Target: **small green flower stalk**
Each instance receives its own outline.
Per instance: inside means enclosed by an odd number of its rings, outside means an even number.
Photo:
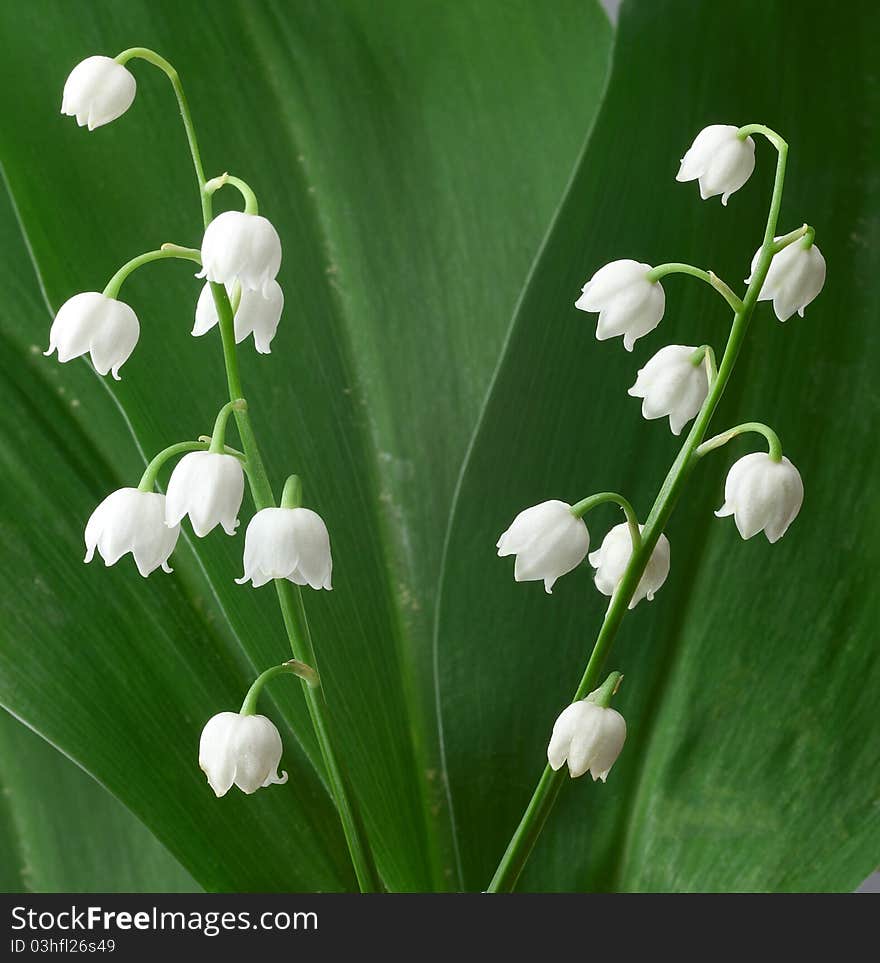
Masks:
[[[145,48],[129,48],[114,58],[94,55],[73,69],[64,87],[62,110],[91,131],[124,115],[136,97],[137,81],[126,65],[139,59],[161,69],[173,87],[188,140],[201,214],[202,238],[196,247],[167,243],[127,261],[101,291],[76,294],[61,306],[50,329],[48,355],[55,350],[61,363],[88,354],[97,373],[120,379],[120,369],[136,348],[141,329],[135,310],[118,297],[128,275],[155,260],[182,259],[195,263],[202,285],[193,289],[194,336],[203,337],[217,329],[227,379],[228,400],[221,401],[211,435],[173,443],[149,462],[137,486],[113,492],[95,509],[85,528],[86,563],[98,553],[108,567],[130,553],[144,578],[159,568],[171,573],[169,562],[186,519],[197,538],[236,536],[247,482],[254,510],[244,539],[242,584],[249,581],[254,589],[273,582],[293,658],[258,675],[238,712],[219,712],[208,721],[202,733],[198,761],[217,797],[225,795],[234,785],[246,794],[288,781],[280,769],[282,741],[275,723],[255,711],[262,686],[282,673],[300,677],[360,889],[370,892],[381,888],[356,809],[330,737],[330,725],[300,587],[331,590],[332,561],[329,532],[321,516],[302,505],[303,487],[298,475],[287,478],[279,505],[266,472],[239,373],[237,346],[252,334],[254,350],[267,355],[283,312],[284,296],[277,279],[282,260],[282,242],[271,221],[259,213],[258,197],[243,179],[225,173],[207,179],[187,99],[176,69],[160,55]],[[213,194],[228,185],[242,196],[244,209],[213,216]],[[159,473],[174,461],[166,494],[156,490]],[[232,420],[238,433],[238,448],[227,444]]]
[[[643,600],[652,600],[671,573],[670,544],[663,532],[688,478],[704,456],[747,431],[764,436],[768,449],[742,456],[729,470],[719,517],[731,516],[744,540],[763,531],[771,544],[779,540],[799,513],[805,492],[799,471],[783,454],[779,438],[771,428],[759,422],[742,423],[705,441],[715,410],[730,379],[758,301],[770,300],[780,322],[803,312],[824,287],[826,267],[809,225],[777,236],[788,148],[781,136],[763,125],[713,125],[700,132],[682,160],[677,181],[698,181],[703,200],[721,195],[722,204],[746,184],[755,166],[754,134],[763,136],[777,151],[776,177],[762,243],[754,255],[742,298],[711,271],[675,261],[654,267],[632,260],[616,260],[602,267],[586,283],[574,307],[598,315],[597,340],[621,337],[627,351],[661,324],[667,302],[661,279],[676,272],[696,277],[717,291],[733,311],[733,321],[719,362],[712,345],[668,345],[658,350],[639,371],[629,394],[641,400],[645,419],[667,418],[674,435],[693,422],[643,524],[628,499],[614,492],[597,493],[573,504],[553,499],[522,511],[498,541],[498,556],[516,555],[514,577],[518,581],[542,580],[548,593],[557,579],[590,560],[597,590],[611,597],[606,614],[574,698],[556,720],[548,746],[548,764],[490,884],[490,893],[512,890],[549,816],[568,770],[572,779],[589,772],[603,783],[624,745],[626,722],[609,704],[622,676],[614,671],[596,688],[624,614]],[[610,501],[624,511],[625,520],[606,533],[599,549],[589,554],[591,539],[584,517],[595,508]]]
[[[221,712],[212,717],[204,727],[199,745],[199,766],[205,773],[209,783],[218,798],[223,796],[235,785],[248,796],[258,789],[287,783],[288,772],[278,772],[282,751],[282,742],[276,726],[266,717],[256,713],[257,700],[264,685],[272,678],[283,673],[290,673],[298,676],[311,687],[319,686],[318,674],[310,667],[294,660],[269,668],[256,679],[245,697],[239,712]]]

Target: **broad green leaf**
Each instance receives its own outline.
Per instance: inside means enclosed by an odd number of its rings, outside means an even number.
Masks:
[[[185,866],[194,868],[205,887],[234,889],[239,878],[253,888],[340,887],[350,880],[345,851],[325,791],[290,737],[285,763],[299,773],[288,794],[250,799],[239,796],[215,802],[196,767],[199,728],[218,705],[235,707],[247,669],[239,642],[219,618],[207,586],[180,574],[178,578],[137,580],[121,566],[106,571],[81,565],[82,521],[103,493],[125,483],[69,413],[96,406],[96,428],[113,409],[94,376],[83,365],[71,366],[72,379],[45,375],[45,360],[5,334],[0,340],[0,431],[4,440],[0,460],[10,512],[4,515],[4,642],[0,656],[3,703],[95,777],[153,829]],[[19,286],[14,317],[20,329],[35,331],[46,322],[46,306]],[[10,278],[32,279],[34,275],[18,240],[18,249],[7,245]],[[255,864],[254,848],[278,855]],[[2,217],[3,230],[17,230],[13,216]],[[204,837],[204,820],[210,820],[209,833],[221,846]]]
[[[597,108],[605,77],[611,28],[596,4],[565,0],[548,12],[538,0],[250,3],[205,5],[188,2],[92,3],[85,7],[45,1],[0,13],[0,34],[12,38],[2,67],[5,98],[0,154],[19,226],[4,216],[5,245],[0,436],[12,503],[3,566],[4,621],[0,669],[0,700],[102,782],[138,816],[206,889],[350,888],[352,880],[298,689],[280,679],[263,709],[283,725],[288,786],[215,802],[195,764],[199,728],[212,712],[235,707],[256,670],[286,658],[286,644],[271,591],[237,587],[242,540],[216,535],[175,553],[176,576],[141,580],[127,563],[110,570],[80,565],[82,524],[105,492],[136,480],[145,456],[177,439],[205,432],[226,394],[217,339],[188,337],[199,286],[188,267],[156,264],[128,282],[122,294],[142,318],[142,338],[118,385],[102,383],[81,363],[62,366],[40,357],[52,309],[78,290],[100,288],[122,260],[166,240],[199,243],[198,203],[171,92],[157,71],[137,63],[138,97],[126,117],[89,135],[58,114],[61,85],[69,69],[86,55],[142,44],[158,49],[180,67],[210,170],[235,172],[250,181],[284,239],[286,312],[269,358],[240,350],[247,394],[275,485],[292,470],[305,477],[307,502],[328,520],[336,559],[333,594],[309,593],[307,601],[329,702],[383,878],[392,890],[455,886],[454,847],[434,718],[431,640],[443,536],[458,472],[522,284]]]
[[[668,279],[666,318],[629,356],[618,342],[597,343],[594,318],[572,308],[584,280],[608,260],[630,257],[651,263],[680,260],[711,268],[738,288],[761,238],[776,157],[770,146],[758,143],[758,170],[727,206],[700,200],[696,184],[675,184],[679,157],[707,124],[763,122],[780,131],[791,145],[781,230],[811,222],[829,267],[826,288],[803,317],[780,325],[766,304],[759,307],[733,382],[715,421],[718,430],[754,418],[773,424],[806,483],[804,509],[784,539],[771,547],[761,535],[744,544],[729,519],[716,520],[726,469],[751,444],[743,439],[712,455],[696,471],[669,527],[672,573],[653,603],[643,602],[627,617],[608,665],[626,674],[617,704],[628,720],[629,740],[605,787],[585,779],[566,787],[521,883],[523,889],[716,890],[852,890],[876,866],[880,852],[878,692],[880,669],[877,646],[880,513],[873,495],[877,477],[878,235],[877,129],[880,10],[867,2],[845,13],[826,4],[700,4],[671,0],[623,5],[611,80],[600,117],[523,299],[459,491],[448,547],[438,637],[443,732],[465,887],[485,887],[541,773],[551,724],[575,688],[606,607],[586,568],[564,577],[547,597],[538,583],[514,585],[510,561],[494,559],[493,544],[518,510],[549,497],[575,500],[593,491],[620,490],[644,517],[679,446],[664,421],[645,422],[626,391],[649,356],[666,343],[723,345],[730,318],[722,299],[690,277]],[[617,517],[606,508],[588,519],[595,546]]]
[[[3,852],[15,857],[0,861],[4,875],[0,883],[2,891],[63,892],[197,892],[201,890],[161,846],[150,832],[93,780],[44,741],[4,712],[0,718],[0,783],[3,792],[0,810],[0,833],[5,841]]]

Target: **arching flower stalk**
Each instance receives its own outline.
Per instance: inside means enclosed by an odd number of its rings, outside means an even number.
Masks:
[[[144,60],[164,72],[176,95],[194,167],[201,217],[201,238],[196,248],[167,244],[132,259],[112,277],[103,292],[78,293],[60,308],[51,328],[48,354],[56,350],[62,363],[88,353],[97,372],[119,378],[119,369],[132,355],[141,331],[135,311],[118,298],[121,285],[134,270],[159,259],[183,259],[199,264],[198,277],[207,281],[198,300],[194,335],[218,328],[229,396],[208,439],[171,445],[149,463],[137,488],[124,488],[109,495],[94,511],[85,530],[88,562],[97,550],[109,567],[130,551],[143,577],[160,567],[165,570],[186,516],[197,538],[208,537],[219,525],[228,536],[237,533],[246,479],[255,513],[247,528],[244,554],[245,574],[255,586],[273,580],[294,659],[259,676],[239,713],[221,711],[208,722],[202,734],[198,761],[218,797],[235,785],[248,795],[262,787],[286,782],[286,773],[280,774],[282,738],[274,723],[253,710],[261,684],[279,670],[300,675],[323,760],[326,780],[336,805],[360,888],[370,892],[381,888],[356,809],[330,736],[328,710],[315,666],[317,662],[299,587],[330,588],[332,566],[327,528],[319,515],[301,505],[302,488],[296,475],[287,481],[280,508],[272,490],[243,393],[235,346],[251,333],[258,353],[267,354],[283,312],[284,296],[277,279],[282,263],[282,242],[273,224],[259,212],[256,195],[246,181],[226,173],[207,179],[190,111],[178,73],[170,63],[152,50],[136,47],[114,57],[92,56],[73,69],[64,88],[62,111],[92,130],[123,115],[132,103],[138,85],[127,66],[133,60]],[[227,211],[214,217],[213,194],[228,185],[243,197],[244,211]],[[181,455],[164,494],[155,490],[159,472],[168,461]],[[227,421],[234,417],[242,451],[226,446]]]
[[[544,577],[549,583],[575,568],[587,552],[590,537],[572,523],[603,502],[614,502],[626,513],[626,522],[614,526],[588,559],[595,570],[595,587],[611,600],[575,696],[556,721],[548,746],[548,764],[488,887],[491,892],[512,890],[558,796],[566,762],[573,779],[588,771],[603,782],[622,748],[627,728],[621,716],[607,705],[620,673],[613,673],[599,690],[595,687],[625,613],[643,599],[651,599],[670,574],[670,550],[664,531],[687,479],[702,457],[743,433],[756,432],[765,437],[769,451],[744,455],[729,471],[720,516],[732,515],[743,539],[764,531],[771,544],[781,539],[801,509],[804,491],[799,471],[783,454],[778,437],[768,426],[751,421],[703,441],[731,375],[758,302],[770,299],[781,322],[806,308],[820,292],[825,280],[825,260],[814,244],[814,230],[807,225],[781,236],[776,235],[789,145],[778,134],[759,123],[742,127],[715,124],[701,131],[682,160],[677,181],[698,180],[703,199],[721,195],[722,203],[746,184],[755,166],[754,134],[764,136],[777,152],[776,176],[763,239],[752,261],[746,292],[741,298],[714,273],[679,261],[652,267],[634,260],[615,260],[594,272],[575,304],[577,309],[598,314],[597,340],[622,335],[627,351],[661,324],[666,302],[661,279],[672,274],[687,274],[713,287],[734,312],[726,345],[717,366],[712,346],[666,345],[642,367],[629,393],[643,400],[642,413],[648,420],[668,416],[670,429],[677,436],[689,421],[694,421],[642,525],[625,497],[606,492],[590,496],[570,507],[564,502],[550,502],[522,512],[498,543],[499,555],[517,553],[516,580]],[[557,516],[567,509],[573,517],[567,524]],[[545,506],[557,506],[552,516]]]

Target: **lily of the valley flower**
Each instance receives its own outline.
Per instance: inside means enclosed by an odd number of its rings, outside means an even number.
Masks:
[[[185,515],[189,515],[195,534],[201,538],[206,535],[219,523],[228,535],[233,535],[239,523],[237,516],[244,494],[244,476],[240,459],[231,455],[206,451],[197,451],[186,454],[176,465],[169,481],[165,506],[165,521],[168,526],[177,526]]]
[[[704,363],[693,364],[698,348],[680,345],[668,345],[657,352],[638,373],[636,383],[628,391],[629,395],[643,399],[642,414],[645,419],[655,419],[668,415],[670,427],[674,435],[679,435],[684,425],[697,415],[705,400],[708,392],[708,377]]]
[[[803,318],[805,308],[821,293],[826,277],[826,261],[815,244],[804,247],[802,242],[796,240],[773,257],[759,296],[760,301],[772,300],[775,314],[780,321],[785,321],[796,312]],[[761,252],[759,248],[752,261],[751,272],[745,283],[751,283]]]
[[[569,504],[558,500],[549,500],[520,512],[497,542],[498,557],[516,555],[514,575],[516,581],[543,580],[546,592],[550,594],[555,581],[581,563],[589,550],[589,533],[583,520],[573,515]]]
[[[243,584],[250,580],[255,589],[276,578],[287,579],[299,585],[308,585],[316,589],[331,589],[332,562],[328,530],[320,516],[307,508],[272,508],[261,509],[251,520],[246,531],[244,555],[244,574],[236,583]]]
[[[648,278],[652,266],[625,259],[612,262],[600,268],[584,286],[575,307],[585,312],[599,312],[596,336],[599,341],[622,335],[625,349],[632,352],[636,340],[656,328],[663,316],[665,308],[665,293],[661,284]]]
[[[109,372],[119,381],[119,369],[130,356],[139,338],[140,327],[136,314],[127,304],[98,292],[84,292],[71,297],[60,308],[51,326],[46,356],[57,350],[59,361],[63,363],[88,353],[97,372],[103,376]]]
[[[736,526],[743,539],[748,539],[763,530],[769,542],[774,543],[782,537],[799,512],[803,502],[804,488],[799,471],[786,457],[774,462],[766,452],[755,452],[740,458],[731,468],[726,479],[724,504],[715,514],[719,517],[734,516]]]
[[[624,574],[632,554],[632,538],[628,523],[621,523],[609,531],[598,550],[590,554],[589,562],[596,570],[594,581],[600,592],[607,596],[612,596]],[[664,583],[668,575],[670,567],[670,545],[665,535],[661,534],[656,544],[640,581],[629,604],[631,610],[643,599],[653,600],[654,595]],[[640,526],[641,532],[645,526]]]
[[[136,92],[136,81],[134,76],[123,66],[107,56],[92,56],[78,64],[69,75],[64,85],[61,114],[75,116],[79,126],[87,125],[90,131],[118,118],[132,105]]]
[[[124,555],[131,552],[141,575],[145,577],[160,566],[167,572],[173,571],[167,563],[179,536],[179,526],[168,527],[165,523],[165,495],[153,492],[144,492],[134,488],[123,488],[112,493],[99,504],[90,517],[85,530],[86,562],[92,561],[96,548],[107,566],[112,566]]]
[[[282,254],[280,238],[269,220],[259,215],[236,211],[227,211],[214,218],[206,229],[201,246],[202,270],[196,275],[210,281],[231,286],[237,279],[244,290],[258,290],[267,298],[270,293],[271,283],[276,277],[280,268]]]
[[[284,784],[288,778],[287,772],[278,773],[283,747],[278,729],[267,717],[255,714],[249,716],[227,710],[212,717],[202,731],[199,749],[199,764],[216,796],[221,798],[235,784],[246,794],[251,794],[260,788],[275,784]]]
[[[750,135],[742,139],[737,136],[737,127],[729,125],[712,125],[705,128],[699,133],[681,161],[680,169],[676,177],[679,182],[698,180],[702,200],[721,194],[722,204],[726,206],[729,196],[743,186],[751,175],[755,166],[755,144]]]
[[[259,353],[268,354],[280,320],[284,304],[283,292],[278,282],[272,279],[264,290],[242,289],[239,305],[234,317],[234,334],[236,344],[241,343],[248,335],[253,334],[255,348]],[[202,336],[218,323],[218,316],[210,284],[205,284],[198,299],[192,336]]]
[[[555,722],[547,753],[550,766],[554,770],[558,770],[567,762],[571,778],[578,778],[589,770],[594,781],[601,779],[604,783],[610,770],[620,754],[626,738],[626,724],[622,715],[612,708],[598,705],[590,701],[589,696],[584,700],[576,702],[564,709]]]

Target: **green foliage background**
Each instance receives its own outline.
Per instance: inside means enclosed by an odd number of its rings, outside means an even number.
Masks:
[[[16,37],[0,67],[4,102],[0,362],[0,466],[4,481],[0,701],[15,717],[0,725],[0,862],[6,890],[341,890],[354,885],[298,687],[277,681],[263,709],[282,726],[287,786],[215,801],[195,763],[199,730],[211,713],[236,706],[256,670],[285,657],[284,635],[271,594],[239,587],[241,537],[180,542],[174,576],[140,579],[132,566],[81,566],[83,522],[107,491],[136,480],[148,453],[208,430],[224,390],[218,342],[188,337],[198,286],[188,266],[154,265],[131,279],[123,294],[142,319],[142,338],[118,385],[41,357],[53,309],[78,290],[101,288],[121,261],[164,240],[199,243],[198,204],[170,89],[158,73],[137,63],[138,97],[126,117],[90,135],[57,114],[64,77],[82,57],[152,45],[180,68],[211,174],[228,170],[249,179],[284,240],[285,315],[269,359],[241,350],[247,395],[276,485],[291,470],[305,476],[307,501],[327,518],[335,550],[334,592],[306,598],[328,695],[383,879],[392,890],[483,889],[539,773],[550,724],[572,691],[605,605],[583,570],[561,581],[550,599],[536,585],[515,585],[492,545],[518,509],[540,500],[618,488],[645,514],[677,447],[663,424],[643,422],[626,392],[637,368],[663,343],[723,342],[728,318],[722,301],[688,279],[669,280],[667,318],[632,354],[594,340],[592,320],[571,307],[583,280],[609,259],[692,260],[737,283],[759,241],[774,165],[764,144],[755,176],[725,209],[673,180],[680,154],[706,123],[765,121],[792,144],[782,227],[814,223],[830,276],[820,300],[784,327],[762,306],[716,425],[760,417],[777,428],[808,489],[802,516],[779,545],[740,541],[732,525],[712,519],[732,449],[706,460],[669,528],[673,571],[663,591],[628,617],[612,660],[627,676],[619,699],[631,736],[607,786],[568,786],[522,882],[523,888],[656,890],[851,889],[876,865],[880,832],[877,623],[876,393],[878,13],[868,2],[846,19],[819,2],[710,4],[674,0],[625,4],[615,33],[595,2],[514,0],[69,4],[0,5],[0,37]],[[590,519],[595,541],[613,517]]]

